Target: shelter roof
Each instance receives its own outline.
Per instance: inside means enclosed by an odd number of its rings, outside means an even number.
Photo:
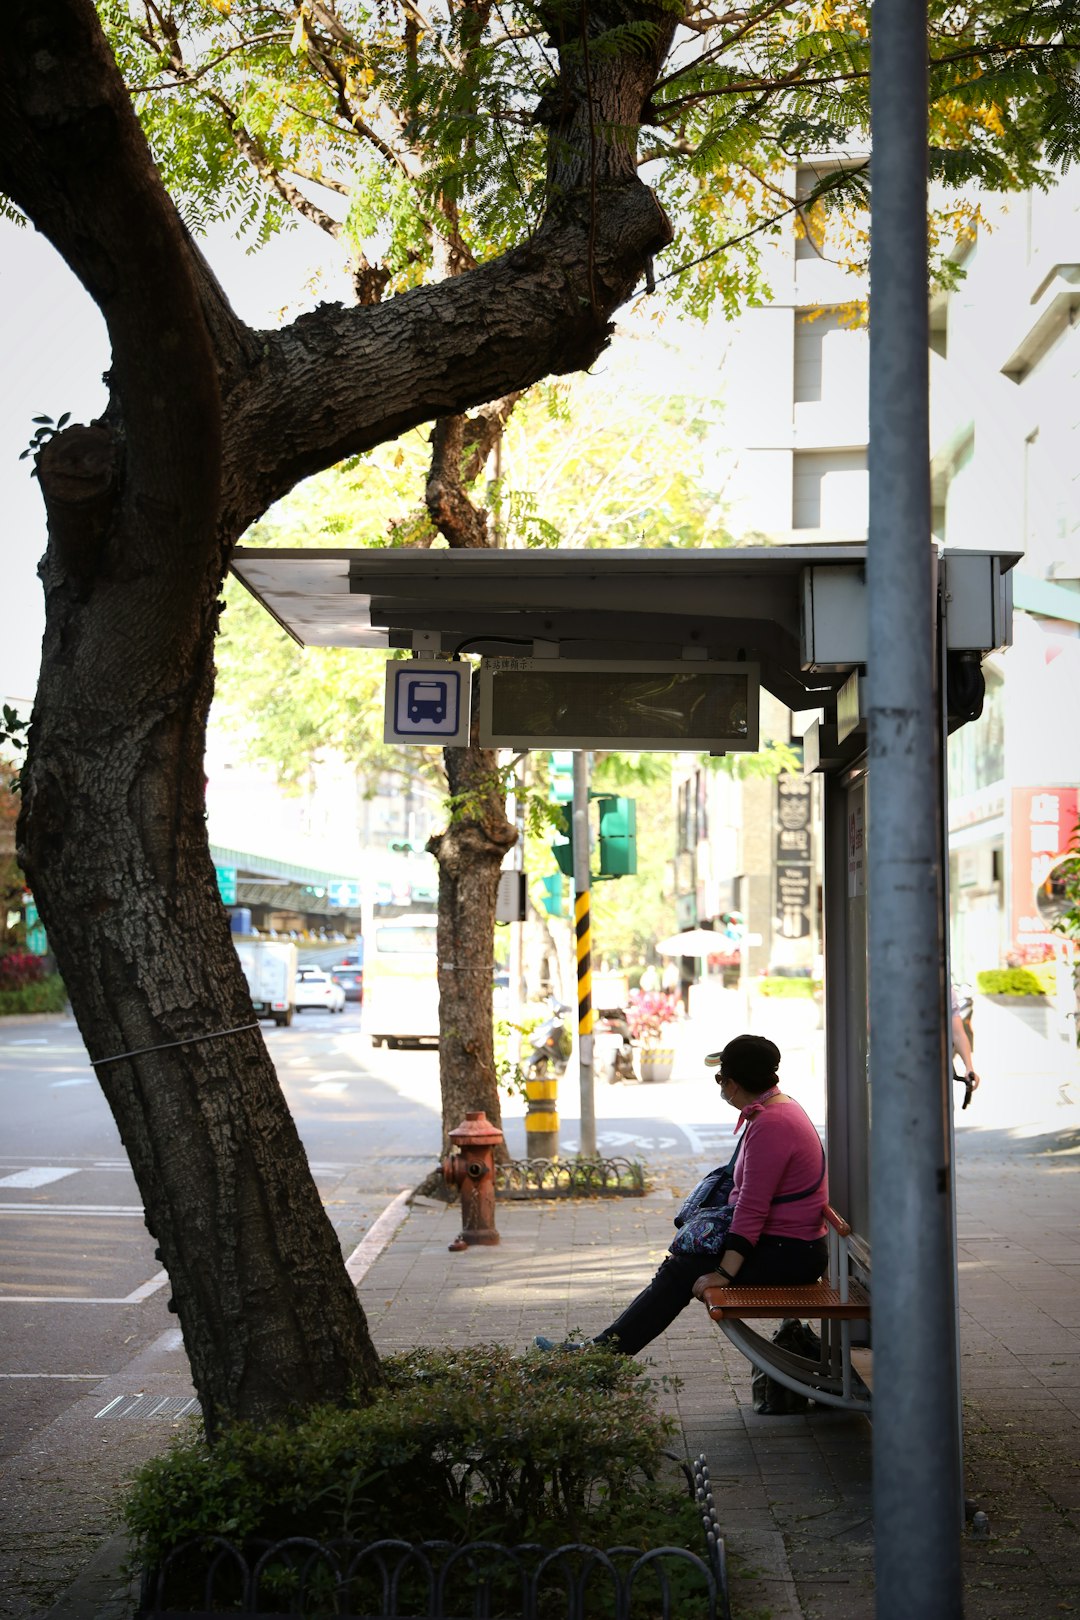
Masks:
[[[335,549],[315,550],[237,548],[232,572],[300,644],[368,648],[417,647],[444,653],[466,650],[494,657],[514,644],[555,643],[563,657],[630,659],[678,659],[690,647],[715,660],[745,659],[760,663],[763,686],[795,710],[821,705],[845,679],[848,671],[804,671],[800,654],[804,571],[810,567],[862,568],[867,554],[864,544],[706,549],[480,550]]]

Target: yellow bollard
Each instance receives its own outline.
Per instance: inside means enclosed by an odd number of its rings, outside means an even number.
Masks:
[[[555,1159],[558,1155],[559,1123],[557,1107],[557,1077],[547,1076],[526,1079],[527,1112],[525,1120],[527,1158]]]

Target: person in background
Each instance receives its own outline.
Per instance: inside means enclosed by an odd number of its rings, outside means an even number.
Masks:
[[[951,1030],[954,1078],[967,1087],[963,1107],[967,1107],[973,1093],[980,1086],[980,1077],[974,1069],[973,1048],[967,1020],[971,1010],[971,1000],[962,995],[956,984],[951,985]],[[957,1059],[961,1065],[962,1073],[956,1073]]]
[[[812,1283],[827,1269],[828,1250],[823,1212],[828,1196],[824,1151],[815,1127],[799,1103],[780,1091],[777,1072],[782,1056],[776,1045],[762,1036],[747,1034],[736,1037],[704,1061],[716,1067],[715,1079],[725,1103],[740,1114],[735,1133],[743,1132],[726,1203],[731,1209],[726,1231],[714,1253],[678,1253],[679,1236],[649,1285],[591,1342],[631,1356],[663,1332],[703,1287],[759,1286]],[[547,1351],[558,1347],[553,1340],[537,1336],[536,1347]]]
[[[648,964],[643,970],[639,982],[639,988],[646,993],[656,992],[660,987],[660,976],[654,964]]]

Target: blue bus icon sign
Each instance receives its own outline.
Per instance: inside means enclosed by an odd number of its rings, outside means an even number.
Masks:
[[[384,740],[388,742],[439,743],[452,746],[467,746],[469,737],[469,701],[471,666],[447,661],[414,660],[388,662],[385,710]]]
[[[425,718],[435,724],[440,724],[445,721],[448,708],[447,684],[444,680],[416,679],[407,682],[407,711],[410,721],[417,723]]]

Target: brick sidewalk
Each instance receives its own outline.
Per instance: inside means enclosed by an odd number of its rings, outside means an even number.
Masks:
[[[999,1131],[965,1133],[958,1146],[959,1246],[967,1495],[989,1518],[989,1539],[963,1538],[967,1620],[1015,1620],[1080,1610],[1080,1446],[1080,1253],[1075,1244],[1080,1128],[1019,1140]],[[646,1353],[660,1377],[680,1381],[661,1397],[682,1428],[687,1456],[705,1451],[730,1558],[735,1615],[767,1614],[774,1620],[870,1620],[873,1610],[870,1425],[864,1419],[821,1408],[801,1417],[767,1418],[752,1413],[749,1366],[694,1303]],[[670,1234],[672,1195],[665,1188],[640,1201],[583,1201],[560,1205],[500,1204],[501,1247],[452,1255],[445,1248],[458,1229],[458,1210],[417,1202],[394,1243],[376,1262],[362,1291],[376,1344],[384,1353],[430,1339],[433,1321],[449,1345],[491,1339],[527,1347],[535,1334],[592,1333],[612,1319],[659,1263]]]
[[[695,1303],[644,1354],[664,1385],[660,1403],[679,1421],[688,1458],[706,1453],[720,1522],[727,1541],[735,1614],[801,1620],[819,1612],[833,1620],[866,1620],[873,1612],[869,1507],[869,1428],[864,1419],[818,1408],[806,1417],[764,1418],[750,1409],[750,1367]],[[372,1268],[363,1296],[376,1346],[383,1354],[429,1340],[434,1321],[448,1346],[491,1340],[528,1347],[538,1332],[558,1339],[572,1332],[592,1334],[612,1319],[658,1266],[670,1237],[673,1202],[670,1192],[660,1190],[643,1199],[576,1201],[560,1204],[499,1204],[500,1247],[449,1255],[447,1246],[459,1229],[459,1210],[424,1201],[414,1202],[410,1219]]]
[[[1080,1411],[1080,1258],[1075,1245],[1080,1129],[1068,1128],[1018,1142],[1004,1131],[965,1132],[959,1146],[961,1326],[965,1389],[967,1493],[989,1517],[990,1538],[964,1541],[967,1620],[1024,1620],[1080,1610],[1080,1479],[1076,1441]],[[758,1417],[750,1407],[750,1368],[694,1303],[648,1352],[658,1377],[671,1380],[660,1398],[681,1426],[687,1456],[706,1452],[729,1559],[736,1620],[872,1620],[873,1601],[870,1489],[871,1431],[866,1420],[821,1408],[791,1419]],[[500,1247],[451,1254],[446,1247],[460,1227],[458,1208],[420,1200],[362,1280],[360,1290],[377,1348],[384,1353],[439,1339],[447,1345],[499,1340],[526,1349],[536,1334],[592,1333],[608,1322],[652,1273],[669,1239],[673,1189],[665,1184],[644,1199],[499,1204]],[[123,1551],[101,1507],[98,1552],[47,1613],[54,1620],[120,1620],[131,1613],[129,1593],[116,1572]],[[73,1412],[34,1442],[54,1479],[87,1443]],[[160,1387],[188,1391],[180,1353]],[[694,1179],[695,1165],[667,1167],[676,1189]],[[91,1557],[85,1535],[75,1557]]]

